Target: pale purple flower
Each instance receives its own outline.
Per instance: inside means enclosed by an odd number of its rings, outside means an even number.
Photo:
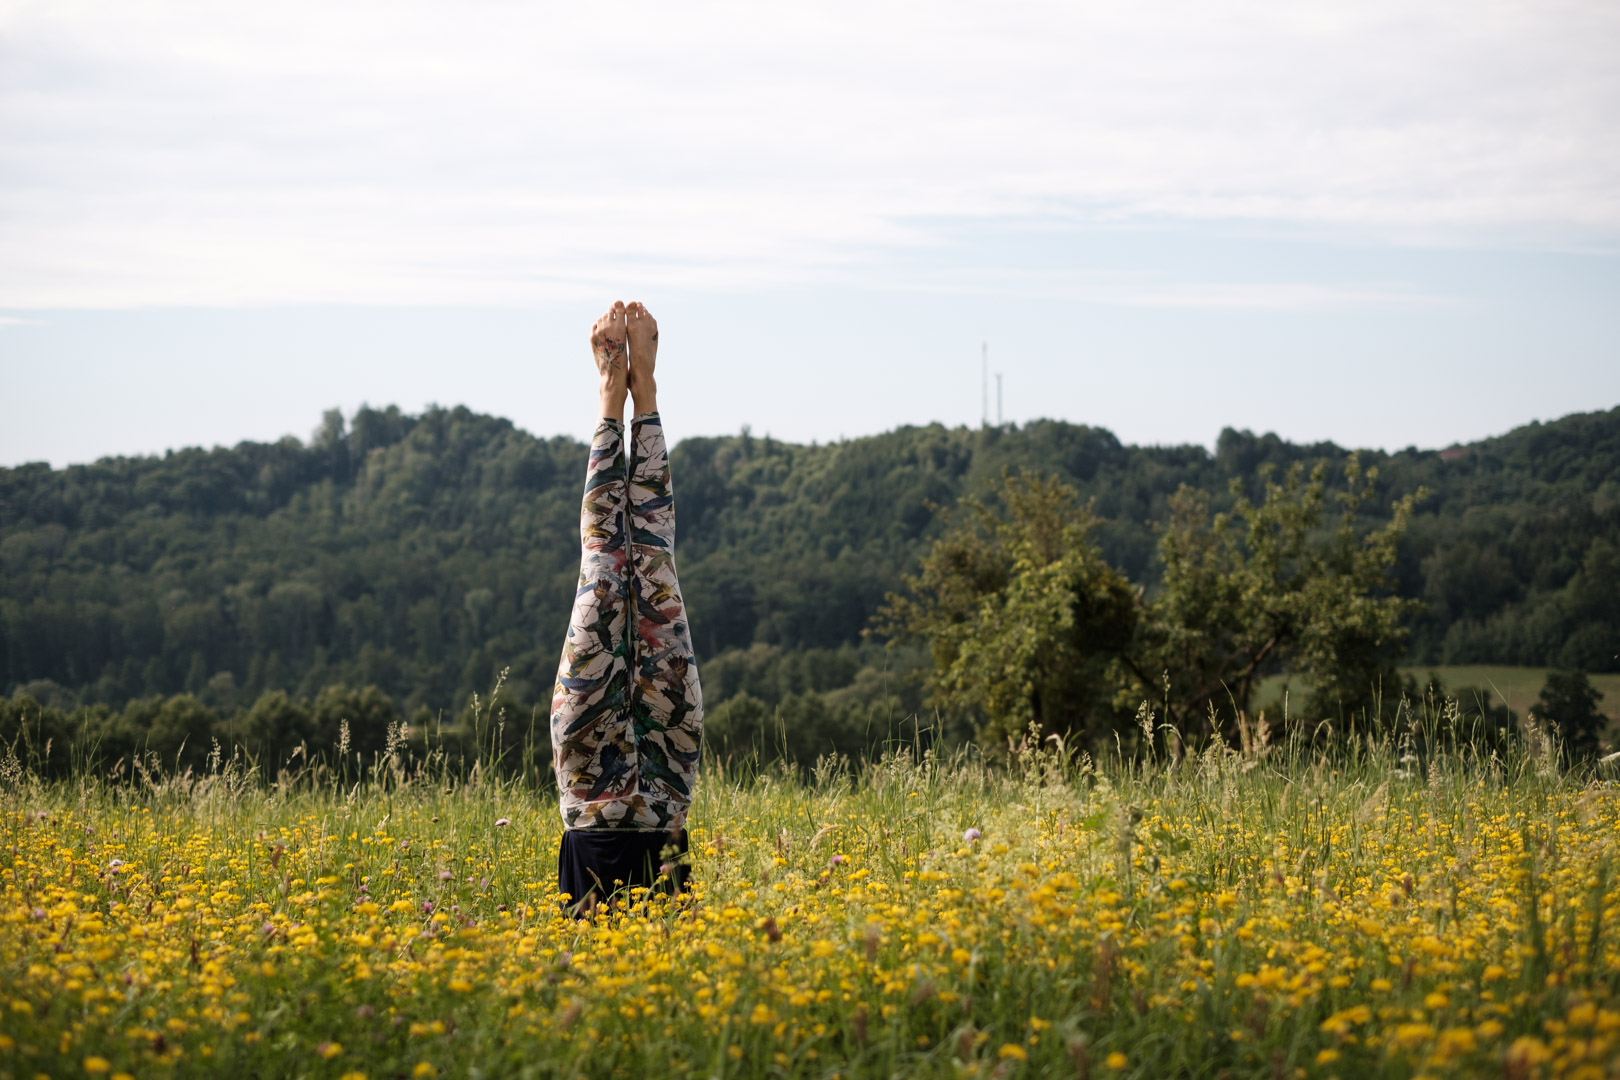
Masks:
[[[510,823],[510,819],[502,817],[495,822],[495,827],[507,827]]]
[[[421,905],[422,911],[425,914],[431,914],[434,909],[434,905],[432,901],[424,900]]]
[[[982,837],[979,828],[971,827],[964,831],[963,837],[964,841],[970,843],[977,841]]]
[[[836,854],[831,857],[829,866],[837,866],[847,861],[845,857],[841,854]]]
[[[453,874],[447,870],[443,870],[438,874],[440,881],[448,881],[453,878]]]

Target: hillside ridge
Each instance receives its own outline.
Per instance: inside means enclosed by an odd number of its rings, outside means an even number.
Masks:
[[[191,690],[226,707],[271,688],[311,695],[327,683],[374,684],[412,705],[457,702],[510,668],[513,695],[526,703],[547,699],[576,569],[578,500],[585,446],[569,436],[535,437],[505,419],[454,406],[410,415],[392,407],[328,414],[314,437],[103,460],[57,469],[37,464],[0,469],[0,687],[116,704],[143,695]],[[910,426],[832,443],[802,445],[751,434],[683,438],[672,452],[680,531],[680,566],[701,661],[760,646],[786,651],[855,649],[872,613],[940,529],[938,508],[1024,466],[1061,474],[1104,520],[1096,536],[1109,560],[1151,589],[1157,573],[1153,525],[1183,482],[1225,499],[1233,479],[1255,491],[1261,469],[1323,459],[1341,463],[1350,452],[1332,443],[1303,444],[1226,428],[1214,446],[1128,446],[1103,428],[1047,420],[997,427]],[[1468,445],[1463,455],[1437,450],[1359,451],[1361,463],[1378,467],[1379,506],[1420,487],[1430,491],[1403,547],[1395,586],[1428,607],[1413,625],[1411,660],[1421,663],[1510,663],[1620,670],[1620,426],[1620,407],[1531,424]]]

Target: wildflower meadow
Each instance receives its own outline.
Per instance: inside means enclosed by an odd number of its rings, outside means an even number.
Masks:
[[[0,1077],[623,1077],[1589,1077],[1620,1076],[1620,790],[1601,765],[1570,773],[1544,743],[1480,753],[1466,744],[1413,744],[1378,732],[1207,750],[1172,763],[1120,752],[1101,760],[1036,740],[998,756],[899,749],[871,764],[824,760],[810,772],[707,763],[691,822],[692,891],[674,898],[651,892],[576,920],[556,896],[557,804],[540,784],[479,766],[456,775],[399,749],[357,775],[319,763],[268,780],[239,761],[215,759],[203,773],[41,781],[9,755],[0,792]]]

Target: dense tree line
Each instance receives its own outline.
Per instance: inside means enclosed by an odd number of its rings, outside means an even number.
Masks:
[[[313,703],[327,686],[375,687],[405,715],[452,713],[509,667],[505,703],[525,723],[547,700],[577,568],[577,513],[585,447],[571,438],[538,439],[495,417],[438,407],[417,415],[365,407],[350,419],[332,411],[313,437],[54,468],[38,464],[0,470],[0,685],[59,707],[102,705],[121,716],[132,701],[189,695],[219,718],[243,716],[272,691]],[[983,429],[922,427],[824,445],[794,445],[750,434],[683,440],[674,451],[682,575],[711,707],[745,692],[763,708],[843,708],[827,696],[910,663],[861,644],[861,632],[942,531],[939,510],[1011,469],[1053,473],[1078,491],[1103,560],[1152,595],[1161,575],[1158,532],[1183,484],[1203,494],[1216,512],[1263,493],[1260,469],[1321,461],[1341,471],[1347,451],[1224,430],[1215,447],[1126,447],[1104,429],[1047,421]],[[1419,602],[1407,625],[1409,660],[1419,663],[1495,662],[1620,671],[1620,408],[1527,427],[1452,451],[1362,452],[1361,465],[1378,467],[1376,490],[1359,512],[1367,531],[1383,525],[1396,499],[1424,487],[1429,495],[1412,513],[1392,571],[1399,596]],[[916,709],[917,695],[892,678],[881,710]],[[853,706],[827,723],[873,730]]]
[[[551,755],[545,715],[537,708],[522,716],[495,695],[447,716],[421,707],[408,721],[383,690],[332,684],[308,699],[268,690],[250,705],[224,716],[188,693],[132,699],[120,711],[100,702],[67,709],[40,702],[25,692],[0,701],[0,782],[24,768],[39,776],[63,776],[90,769],[117,780],[234,768],[268,779],[314,767],[354,778],[426,764],[464,776],[476,768],[517,775],[543,786],[552,782]],[[822,755],[874,756],[891,747],[951,743],[976,736],[955,717],[926,709],[919,693],[926,670],[920,654],[882,650],[872,657],[850,648],[783,652],[767,645],[728,653],[720,666],[726,693],[705,719],[705,750],[728,763],[791,761],[809,769]],[[1431,676],[1427,688],[1404,687],[1415,708],[1403,723],[1419,745],[1436,736],[1504,750],[1520,719],[1484,688],[1444,688]],[[1557,735],[1569,762],[1588,761],[1605,750],[1600,741],[1608,722],[1597,705],[1602,698],[1582,672],[1552,672],[1536,706],[1537,720]],[[803,679],[806,656],[832,660],[815,678]],[[1130,724],[1117,724],[1138,751],[1142,749]]]

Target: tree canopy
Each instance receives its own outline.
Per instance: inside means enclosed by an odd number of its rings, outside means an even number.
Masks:
[[[455,709],[507,668],[514,714],[547,701],[577,568],[577,515],[585,447],[573,438],[535,438],[504,420],[461,409],[362,409],[350,417],[331,411],[312,437],[51,468],[37,463],[0,470],[0,683],[64,706],[190,695],[222,715],[237,715],[270,690],[312,702],[327,685],[376,686],[404,711]],[[770,708],[789,697],[837,689],[805,666],[810,650],[850,678],[883,660],[860,645],[860,632],[949,526],[935,509],[986,491],[1002,471],[1029,469],[1067,483],[1090,514],[1087,535],[1106,564],[1157,597],[1165,570],[1159,532],[1197,498],[1239,527],[1241,498],[1265,505],[1264,465],[1285,483],[1290,467],[1325,460],[1329,476],[1340,476],[1351,455],[1332,444],[1304,445],[1227,429],[1214,447],[1128,447],[1102,428],[1042,421],[991,428],[910,427],[867,438],[804,447],[750,434],[681,440],[673,452],[681,572],[706,687],[717,704],[745,683]],[[1392,595],[1426,605],[1404,620],[1409,661],[1513,663],[1599,671],[1620,670],[1620,408],[1530,426],[1463,448],[1360,453],[1369,498],[1352,515],[1359,536],[1385,527],[1397,499],[1425,487],[1430,497],[1412,510],[1391,574]]]

